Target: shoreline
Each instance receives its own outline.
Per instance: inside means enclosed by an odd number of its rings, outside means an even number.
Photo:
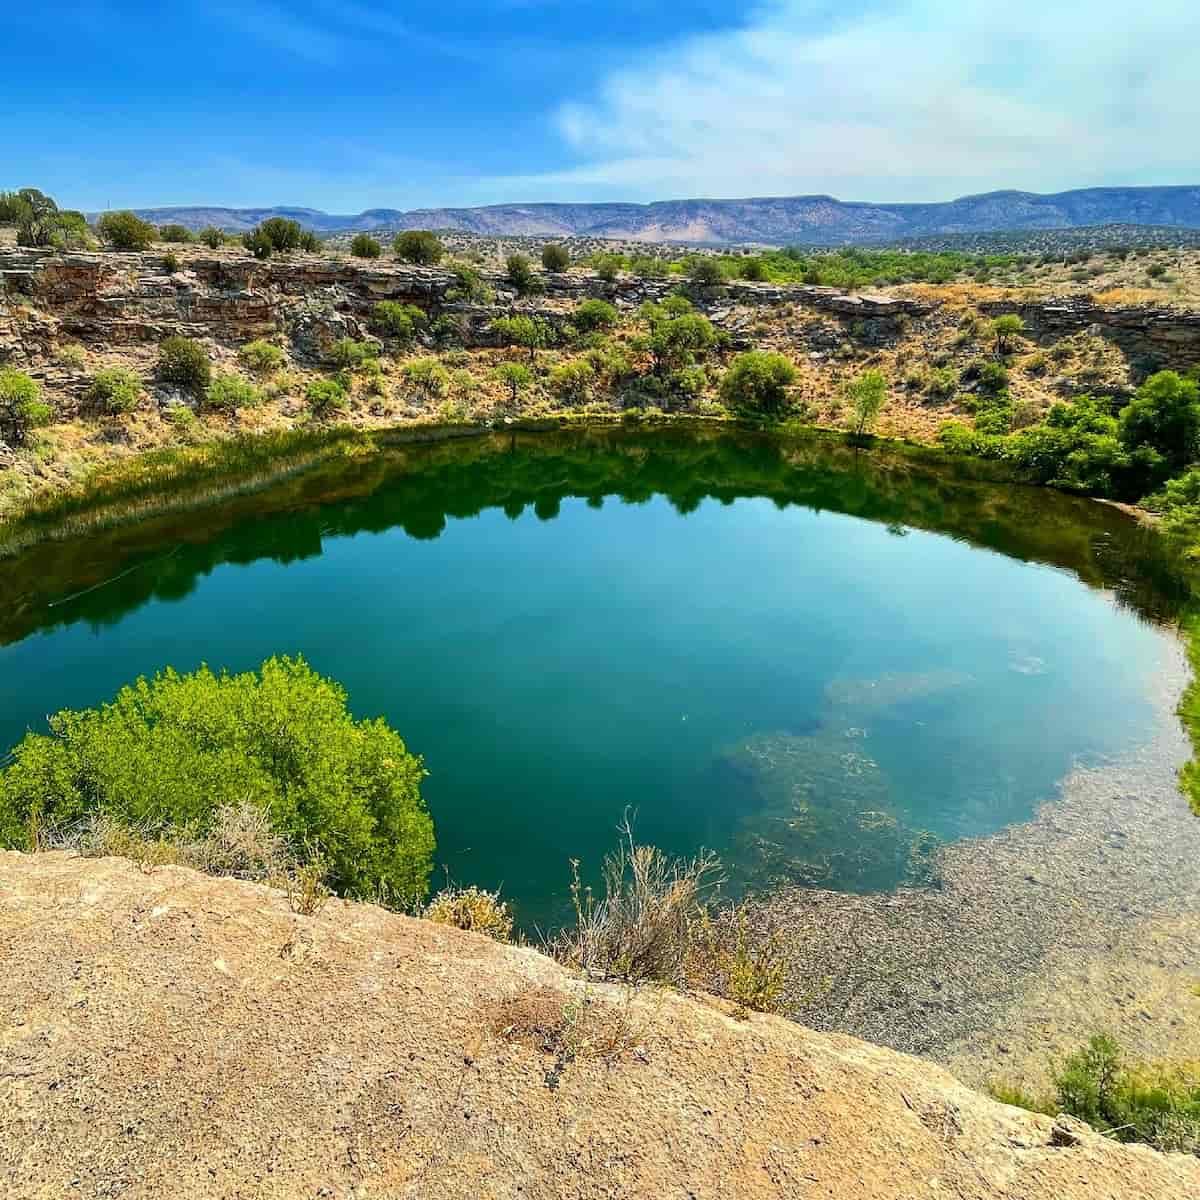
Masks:
[[[1200,822],[1178,789],[1177,772],[1192,754],[1189,739],[1174,710],[1191,675],[1182,638],[1164,638],[1163,662],[1147,684],[1162,718],[1152,740],[1105,765],[1075,768],[1031,820],[989,836],[951,844],[940,850],[941,889],[865,895],[785,889],[766,895],[756,907],[756,925],[779,932],[790,967],[783,1003],[784,1015],[823,1031],[846,1033],[938,1062],[972,1087],[1005,1081],[1043,1089],[1051,1060],[1079,1047],[1094,1032],[1112,1032],[1131,1056],[1141,1059],[1196,1058],[1200,1035]]]

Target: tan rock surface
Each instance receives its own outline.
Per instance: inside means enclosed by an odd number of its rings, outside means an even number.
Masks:
[[[646,990],[629,1001],[619,989],[583,985],[543,956],[369,907],[332,901],[316,917],[297,916],[278,892],[173,868],[144,873],[128,862],[0,853],[0,1194],[15,1200],[77,1196],[293,1198],[298,1197],[808,1197],[985,1200],[1183,1200],[1200,1195],[1200,1161],[1117,1145],[1085,1130],[1051,1133],[1055,1122],[995,1104],[928,1063],[842,1036],[818,1034],[777,1018],[738,1019],[714,1003]],[[521,1011],[539,1008],[582,1026],[621,1031],[607,1043],[563,1036],[567,1046],[591,1045],[580,1057],[546,1052],[543,1031],[521,1025]]]

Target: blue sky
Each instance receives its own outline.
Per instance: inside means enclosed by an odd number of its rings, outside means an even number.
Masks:
[[[1007,0],[860,0],[742,4],[712,0],[346,0],[176,0],[170,5],[69,0],[48,10],[22,5],[5,15],[5,32],[20,52],[7,54],[0,138],[0,187],[41,186],[69,206],[90,209],[158,204],[305,205],[331,211],[543,200],[596,200],[829,193],[845,199],[932,200],[1005,186],[1047,191],[1094,184],[1200,183],[1200,5],[1193,0]]]

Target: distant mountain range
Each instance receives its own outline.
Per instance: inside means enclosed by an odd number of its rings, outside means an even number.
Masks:
[[[702,244],[743,243],[839,245],[1002,230],[1066,229],[1111,224],[1200,228],[1200,187],[1088,188],[1047,195],[1015,191],[998,191],[939,203],[883,204],[841,201],[825,196],[714,200],[696,199],[649,203],[542,203],[410,210],[372,209],[356,215],[336,215],[305,208],[164,207],[138,210],[140,217],[158,223],[178,222],[196,230],[211,224],[230,231],[242,231],[273,215],[291,218],[321,234],[427,228],[490,236],[577,237]]]

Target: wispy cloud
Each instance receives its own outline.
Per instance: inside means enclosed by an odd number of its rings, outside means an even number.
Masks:
[[[593,97],[561,106],[554,120],[576,161],[570,168],[524,178],[520,185],[559,192],[590,187],[621,188],[633,196],[734,195],[819,191],[870,199],[927,199],[998,186],[1048,188],[1088,182],[1185,181],[1200,173],[1195,151],[1200,95],[1195,83],[1195,53],[1200,41],[1200,8],[1191,0],[1144,0],[1135,7],[1116,0],[1093,0],[1086,8],[1037,0],[1012,0],[1007,4],[911,0],[881,5],[815,28],[812,4],[781,0],[763,8],[739,31],[685,39],[668,53],[641,59],[609,75]]]

